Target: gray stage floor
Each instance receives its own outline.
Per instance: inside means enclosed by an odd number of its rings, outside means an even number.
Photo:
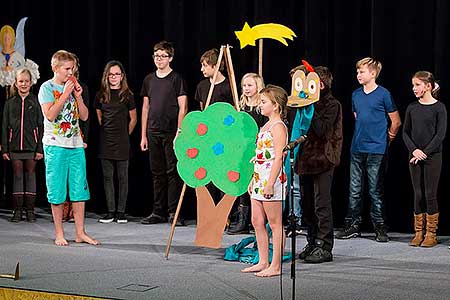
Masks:
[[[127,224],[97,224],[97,215],[87,214],[87,231],[102,242],[101,246],[82,245],[73,243],[68,247],[57,247],[53,245],[53,225],[49,214],[39,209],[38,223],[30,224],[25,222],[14,224],[8,222],[9,211],[0,210],[0,273],[12,273],[17,261],[21,264],[21,280],[0,279],[0,287],[11,287],[119,299],[280,299],[280,278],[258,278],[250,274],[243,274],[239,271],[247,265],[240,263],[223,261],[224,248],[237,242],[245,236],[224,236],[222,249],[215,250],[194,247],[195,225],[176,228],[169,260],[164,259],[164,251],[170,228],[169,224],[141,225],[136,218]],[[375,243],[373,234],[367,233],[361,238],[344,241],[336,240],[333,262],[317,265],[311,265],[296,261],[296,299],[450,299],[450,250],[446,247],[450,242],[450,237],[440,237],[441,244],[431,249],[415,248],[406,245],[412,235],[391,233],[392,241],[387,244]],[[291,299],[290,262],[283,265],[282,285],[284,299]],[[66,238],[73,240],[74,224],[65,224]],[[305,245],[305,238],[301,235],[297,240],[297,252]]]

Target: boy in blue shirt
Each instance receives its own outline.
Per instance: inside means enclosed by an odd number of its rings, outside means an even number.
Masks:
[[[383,176],[386,152],[388,146],[394,139],[401,124],[400,117],[391,95],[388,90],[376,83],[376,79],[379,75],[382,67],[381,63],[372,58],[368,57],[358,61],[356,65],[358,82],[363,86],[354,91],[352,95],[352,108],[355,118],[355,128],[351,148],[350,181],[350,189],[348,213],[346,219],[346,228],[337,234],[335,238],[344,239],[360,236],[362,192],[363,177],[366,172],[371,205],[370,213],[376,236],[376,242],[388,242],[384,218],[383,189]],[[388,128],[388,117],[391,121]]]

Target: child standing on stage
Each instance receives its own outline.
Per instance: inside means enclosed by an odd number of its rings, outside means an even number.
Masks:
[[[128,86],[125,71],[121,63],[117,61],[112,61],[107,63],[104,70],[101,84],[101,88],[96,97],[96,110],[100,128],[99,154],[98,156],[101,160],[104,182],[104,187],[108,211],[107,215],[100,219],[99,222],[104,223],[110,223],[115,220],[118,223],[128,223],[125,214],[126,204],[128,193],[128,167],[130,146],[129,137],[136,125],[137,121],[136,108],[133,94]],[[115,202],[114,173],[115,169],[118,175],[118,180],[119,188],[117,210]]]
[[[51,66],[55,76],[41,85],[38,96],[44,116],[44,133],[43,140],[46,171],[47,197],[51,205],[53,218],[55,226],[55,244],[59,246],[67,246],[69,242],[65,239],[62,220],[63,214],[63,204],[66,199],[67,190],[72,203],[75,223],[75,242],[84,242],[95,245],[100,243],[85,233],[84,223],[85,201],[89,200],[90,196],[86,175],[86,167],[85,154],[78,120],[88,120],[88,110],[82,99],[82,87],[73,75],[74,66],[77,60],[69,51],[59,50],[52,56]]]
[[[89,95],[88,86],[79,79],[80,71],[80,66],[78,57],[73,53],[72,54],[75,59],[75,63],[73,71],[73,75],[78,81],[82,88],[82,98],[84,103],[89,110],[90,106],[90,102]],[[84,149],[88,148],[89,124],[89,119],[84,121],[79,119],[79,124],[83,141]],[[63,222],[67,221],[72,223],[74,222],[72,206],[68,195],[65,203],[64,201],[63,216]]]
[[[42,140],[43,120],[41,109],[37,97],[30,91],[32,84],[31,72],[27,69],[21,69],[16,72],[16,78],[13,90],[13,97],[6,101],[3,113],[2,136],[2,145],[3,159],[12,161],[13,173],[13,215],[10,222],[18,222],[22,220],[22,210],[24,204],[26,211],[26,218],[28,222],[36,222],[34,210],[36,195],[36,178],[35,169],[37,161],[43,158]]]
[[[263,78],[255,73],[246,73],[243,77],[241,81],[242,93],[239,104],[241,111],[244,111],[250,114],[257,123],[258,128],[261,128],[268,121],[267,117],[262,115],[259,108],[259,105],[261,101],[259,92],[264,88]],[[249,194],[246,193],[238,197],[239,201],[237,212],[237,222],[231,223],[227,233],[232,235],[237,234],[249,234],[250,210],[250,199]]]
[[[219,51],[216,49],[212,49],[207,51],[202,55],[200,59],[201,67],[201,71],[205,79],[200,82],[197,86],[195,96],[195,100],[199,102],[201,110],[205,108],[207,97],[212,83],[213,85],[213,79],[216,65],[217,65],[219,55]],[[229,81],[222,73],[224,66],[224,62],[222,59],[216,79],[214,83],[214,88],[209,105],[218,102],[225,102],[234,105]]]
[[[256,272],[255,276],[264,277],[276,276],[281,274],[281,258],[284,247],[284,232],[282,222],[282,204],[286,194],[286,190],[284,185],[285,177],[283,170],[283,150],[287,143],[287,129],[283,121],[286,112],[287,94],[282,88],[273,85],[269,85],[260,91],[261,101],[260,106],[261,114],[269,118],[269,120],[260,130],[258,134],[253,178],[249,188],[251,192],[252,220],[258,246],[259,261],[256,265],[243,269],[242,272]],[[269,265],[269,237],[266,228],[266,218],[273,232],[273,254],[272,261]]]
[[[241,80],[242,94],[240,98],[240,103],[239,103],[241,110],[246,112],[250,114],[256,122],[259,129],[267,122],[268,118],[262,115],[260,111],[259,107],[261,100],[261,96],[259,93],[264,87],[264,83],[263,78],[259,75],[255,73],[246,73]]]
[[[371,209],[370,213],[376,236],[375,241],[380,242],[389,242],[384,215],[384,169],[388,146],[395,138],[401,123],[397,109],[389,91],[375,82],[381,71],[382,64],[373,58],[367,57],[358,61],[356,65],[357,79],[362,86],[354,91],[352,95],[352,108],[355,119],[355,127],[351,147],[350,176],[350,190],[348,210],[345,229],[335,235],[337,239],[347,239],[361,236],[360,229],[362,221],[363,178],[367,175],[368,187],[371,203]],[[388,127],[388,118],[392,122]]]
[[[447,112],[444,104],[435,98],[438,88],[437,84],[432,73],[425,71],[418,71],[412,78],[413,91],[418,100],[410,104],[407,108],[405,116],[405,124],[403,130],[403,139],[408,149],[410,158],[409,165],[410,173],[414,191],[414,218],[415,236],[409,243],[411,246],[434,247],[437,243],[436,233],[438,222],[439,212],[438,208],[437,193],[438,185],[441,171],[443,142],[446,133],[447,119]],[[426,227],[426,235],[423,235]]]
[[[215,82],[213,82],[214,74],[220,52],[214,48],[203,53],[200,59],[201,71],[205,79],[199,82],[196,88],[195,98],[194,99],[199,102],[201,111],[205,109],[210,88],[214,83],[214,87],[209,104],[210,105],[219,102],[223,102],[228,103],[234,106],[229,80],[222,74],[224,67],[224,60],[221,61]],[[211,182],[206,185],[206,186],[213,200],[216,204],[223,198],[224,193]]]
[[[169,223],[173,222],[182,186],[182,182],[177,172],[176,166],[177,162],[173,147],[173,141],[181,130],[181,123],[187,112],[187,94],[185,82],[181,75],[173,70],[170,65],[174,56],[174,47],[168,41],[162,41],[155,45],[153,58],[157,70],[146,76],[143,82],[141,93],[143,98],[141,136],[141,151],[149,151],[150,166],[153,178],[153,184],[154,200],[152,213],[141,221],[142,224],[153,224],[165,222],[167,213],[169,217]],[[184,221],[178,217],[177,225],[184,226]]]

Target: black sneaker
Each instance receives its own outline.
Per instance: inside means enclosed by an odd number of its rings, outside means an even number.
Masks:
[[[302,260],[305,260],[306,257],[310,255],[315,248],[315,245],[308,243],[303,249],[300,253],[298,257]]]
[[[234,226],[230,226],[226,232],[228,235],[232,235],[249,234],[250,232],[248,226],[241,226],[238,224]]]
[[[114,213],[109,213],[105,215],[105,216],[98,220],[98,222],[105,224],[110,223],[114,221],[115,217]]]
[[[176,224],[175,222],[175,226],[186,226],[184,219],[179,215]],[[169,225],[172,225],[175,215],[176,214],[170,214],[169,217],[168,221]]]
[[[389,238],[387,234],[387,229],[385,225],[383,224],[379,224],[375,225],[375,233],[376,235],[375,240],[378,242],[389,242]]]
[[[333,259],[331,252],[327,250],[320,247],[315,247],[310,254],[311,255],[306,256],[304,260],[307,263],[318,263],[331,262]]]
[[[141,224],[147,225],[152,224],[156,224],[165,222],[165,219],[162,217],[158,215],[152,213],[152,214],[147,217],[142,219],[141,222]]]
[[[249,227],[249,234],[255,234],[255,231],[253,226],[250,222]]]
[[[126,218],[124,213],[117,213],[115,221],[119,224],[124,224],[128,222],[127,218]]]
[[[249,227],[246,221],[247,220],[241,219],[238,223],[232,224],[231,224],[226,232],[226,233],[230,235],[249,234]]]
[[[360,230],[359,229],[359,225],[354,224],[347,227],[342,231],[337,233],[335,236],[338,239],[348,239],[357,237],[361,236]]]

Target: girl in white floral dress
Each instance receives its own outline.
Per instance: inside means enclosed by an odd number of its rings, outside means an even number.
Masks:
[[[282,88],[273,85],[269,85],[260,92],[261,98],[260,108],[263,115],[268,117],[269,121],[260,129],[257,142],[256,155],[253,160],[255,164],[253,179],[249,187],[249,193],[251,193],[252,221],[258,246],[259,260],[257,264],[241,270],[246,273],[255,272],[255,276],[264,277],[276,276],[281,274],[281,257],[283,248],[284,234],[282,223],[282,201],[286,194],[284,184],[285,180],[285,176],[282,171],[283,159],[283,150],[287,143],[287,130],[285,125],[282,120],[286,110],[287,94]],[[272,262],[269,264],[269,237],[266,228],[266,219],[272,229],[273,239],[273,253]]]

